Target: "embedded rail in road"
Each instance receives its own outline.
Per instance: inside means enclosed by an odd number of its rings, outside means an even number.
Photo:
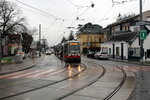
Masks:
[[[104,75],[106,71],[106,70],[103,66],[99,65],[102,69],[102,73],[100,73],[100,75],[93,80],[92,80],[86,84],[81,87],[74,90],[68,93],[54,99],[55,100],[60,100],[73,94],[91,85],[101,78],[103,75],[104,77]]]
[[[81,71],[74,74],[70,76],[57,81],[52,82],[48,84],[48,83],[44,85],[36,87],[37,88],[33,88],[28,90],[24,90],[23,92],[15,93],[11,94],[11,92],[9,95],[3,96],[1,95],[0,99],[2,100],[5,99],[16,96],[30,92],[40,89],[47,87],[51,85],[53,85],[60,82],[64,81],[70,78],[72,78],[78,75],[84,71],[85,71],[86,67],[84,64],[80,64],[81,67],[82,65],[82,70]],[[55,73],[52,75],[56,74],[60,74],[61,72],[57,73]],[[68,70],[66,66],[66,69],[63,71],[67,71]],[[40,79],[35,79],[38,80]],[[57,71],[59,71],[58,69]],[[2,75],[1,77],[3,77]],[[33,81],[35,81],[34,79]],[[27,82],[26,84],[28,84]],[[42,80],[41,79],[41,81],[42,81]],[[32,81],[31,82],[32,84]],[[35,85],[36,85],[36,84],[35,83]]]

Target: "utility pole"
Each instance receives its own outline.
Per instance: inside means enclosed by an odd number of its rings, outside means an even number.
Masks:
[[[39,26],[39,56],[41,56],[41,23]]]
[[[143,96],[140,96],[145,94],[143,93],[147,93],[144,91],[148,91],[147,88],[148,88],[147,85],[143,84],[148,82],[145,78],[144,71],[143,73],[143,68],[141,65],[140,71],[139,75],[140,73],[140,77],[141,79],[139,85],[140,83],[139,88],[139,90],[137,94],[137,98],[138,100],[142,100],[143,98]],[[140,26],[140,32],[139,36],[140,42],[140,61],[142,64],[143,61],[144,53],[143,42],[144,44],[144,39],[141,38],[141,30],[144,30],[143,16],[142,11],[142,0],[139,1],[140,5],[140,20],[142,23]],[[147,97],[144,98],[145,100],[146,98]]]
[[[3,65],[1,65],[2,55],[2,31],[0,29],[0,74],[2,70],[1,66]]]
[[[144,50],[143,45],[143,41],[144,43],[143,39],[140,39],[140,62],[143,62]],[[143,21],[142,8],[142,0],[140,0],[140,21],[142,22]],[[143,25],[144,27],[143,23],[141,26],[140,24],[140,30],[143,30]],[[139,36],[140,36],[140,35],[139,34]]]

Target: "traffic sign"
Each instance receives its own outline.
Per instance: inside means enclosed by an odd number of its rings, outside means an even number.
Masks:
[[[146,40],[147,31],[145,30],[140,30],[140,39],[144,40],[145,38]]]

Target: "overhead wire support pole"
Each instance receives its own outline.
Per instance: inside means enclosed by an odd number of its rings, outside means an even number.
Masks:
[[[143,62],[144,51],[143,46],[143,39],[140,39],[140,62]],[[143,21],[142,8],[142,0],[140,0],[140,21],[142,22]],[[143,30],[143,26],[145,25],[141,25],[140,28],[140,30]],[[139,34],[139,36],[140,36],[140,35]]]
[[[141,66],[140,69],[140,74],[139,72],[140,78],[140,84],[139,82],[140,86],[139,84],[138,98],[137,96],[138,100],[142,100],[143,98],[144,97],[139,95],[139,94],[144,95],[145,91],[149,91],[146,89],[148,88],[147,85],[144,84],[148,83],[148,80],[145,79],[144,71],[143,70],[143,66]],[[141,39],[140,33],[139,36],[140,42],[139,40],[140,44],[140,62],[143,63],[144,51],[143,45],[144,41],[144,39]],[[140,21],[143,22],[142,6],[142,0],[139,0],[140,6],[139,4],[140,8],[139,7],[140,10]],[[144,22],[141,26],[140,24],[140,31],[143,30],[144,30]]]
[[[2,60],[2,31],[0,29],[0,75],[2,71],[2,64],[1,66]]]

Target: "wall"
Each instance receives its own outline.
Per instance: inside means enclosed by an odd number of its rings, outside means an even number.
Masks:
[[[123,43],[123,54],[124,58],[123,56],[124,59],[128,59],[128,47],[129,47],[128,43],[124,42],[107,42],[109,43],[105,43],[101,44],[101,47],[108,47],[108,54],[111,53],[110,56],[112,59],[113,51],[113,44],[115,44],[115,48],[114,52],[115,58],[121,59],[121,43]],[[119,47],[119,55],[116,55],[116,47]],[[111,52],[110,49],[109,48],[111,48]]]
[[[89,38],[89,42],[91,42],[90,46],[91,44],[90,48],[100,48],[101,47],[101,43],[100,42],[104,42],[104,35],[102,34],[94,34],[90,33],[92,34],[79,34],[77,35],[77,39],[81,44],[81,48],[80,46],[81,50],[82,54],[83,53],[83,49],[86,48],[87,48],[88,36]],[[100,41],[100,40],[101,40],[102,41]]]
[[[143,45],[145,53],[146,51],[147,53],[147,49],[150,49],[150,43],[149,45],[150,41],[150,32],[149,34],[146,38],[146,40],[144,40],[144,44]],[[147,58],[146,60],[150,61],[150,58]],[[145,59],[145,55],[144,58]]]

